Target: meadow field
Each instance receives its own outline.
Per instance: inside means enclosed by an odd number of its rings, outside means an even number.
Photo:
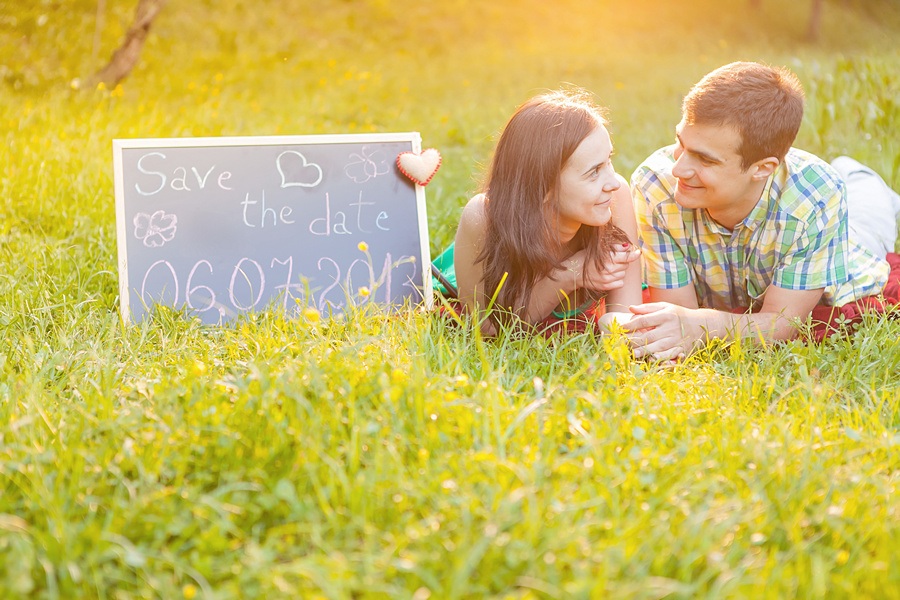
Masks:
[[[618,171],[627,177],[647,154],[672,140],[684,92],[707,71],[732,60],[758,60],[793,68],[806,86],[807,109],[797,146],[829,158],[846,153],[870,165],[900,190],[900,6],[894,0],[827,0],[819,40],[804,38],[811,1],[516,0],[398,3],[385,0],[170,1],[154,24],[136,70],[113,89],[86,84],[120,42],[133,16],[136,0],[0,0],[0,598],[409,598],[900,598],[900,321],[869,316],[858,328],[818,344],[802,339],[770,347],[718,344],[671,368],[634,360],[622,339],[586,334],[531,338],[508,332],[489,340],[432,312],[411,307],[390,316],[362,309],[331,320],[309,311],[294,319],[263,311],[217,328],[165,308],[136,325],[124,326],[119,310],[112,139],[126,138],[269,135],[418,131],[445,159],[426,191],[432,256],[452,241],[460,208],[477,187],[498,133],[515,107],[534,93],[570,84],[588,89],[608,108]]]

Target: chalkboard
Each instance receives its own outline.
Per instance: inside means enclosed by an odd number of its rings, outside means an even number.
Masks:
[[[340,314],[347,306],[374,303],[390,306],[431,300],[430,260],[424,190],[401,174],[395,162],[401,151],[421,152],[421,137],[416,132],[380,134],[157,139],[119,139],[113,141],[121,313],[125,323],[141,321],[158,304],[183,309],[210,324],[227,323],[246,311],[277,309],[292,315],[311,307],[326,315]]]

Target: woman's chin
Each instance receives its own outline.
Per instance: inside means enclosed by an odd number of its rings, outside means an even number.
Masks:
[[[607,225],[611,221],[612,215],[610,209],[607,207],[602,208],[604,209],[595,212],[591,223],[588,223],[593,226],[600,227]]]

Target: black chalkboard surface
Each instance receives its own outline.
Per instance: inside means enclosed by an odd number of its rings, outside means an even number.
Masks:
[[[184,309],[209,324],[226,323],[243,312],[275,308],[292,314],[312,307],[325,314],[338,314],[350,303],[396,305],[406,302],[431,301],[430,261],[424,191],[400,173],[395,162],[401,151],[421,152],[421,136],[416,132],[380,134],[162,139],[121,139],[113,141],[121,314],[126,323],[143,320],[156,303]]]

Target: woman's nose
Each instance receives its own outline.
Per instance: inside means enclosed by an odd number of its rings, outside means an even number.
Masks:
[[[617,190],[621,187],[621,183],[619,179],[614,172],[613,172],[603,187],[604,190],[608,192],[613,192]]]

